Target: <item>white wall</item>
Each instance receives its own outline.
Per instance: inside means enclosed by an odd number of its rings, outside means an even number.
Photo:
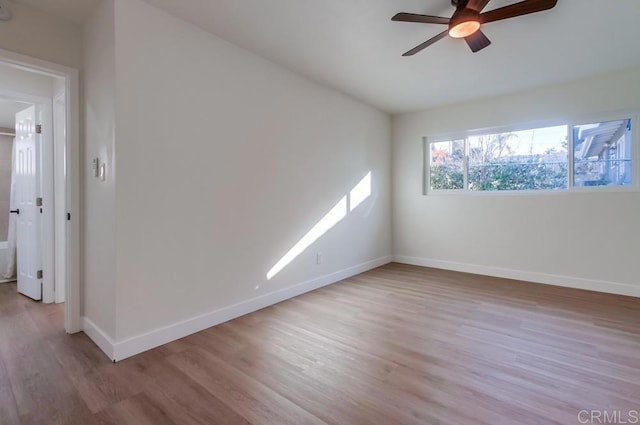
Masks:
[[[115,178],[112,167],[108,169],[106,181],[100,181],[92,176],[91,161],[96,156],[112,165],[115,146],[115,61],[114,38],[114,7],[113,0],[103,0],[85,25],[83,37],[84,55],[84,142],[81,158],[81,179],[84,196],[81,205],[81,250],[84,259],[81,270],[83,316],[91,321],[111,338],[115,338],[116,327],[115,318]]]
[[[8,50],[25,55],[72,67],[79,69],[82,63],[81,28],[67,21],[47,14],[24,5],[12,2],[11,6],[13,13],[13,18],[9,21],[0,22],[0,49]]]
[[[53,87],[55,83],[56,79],[51,77],[27,71],[9,66],[10,65],[0,64],[0,90],[5,90],[33,96],[46,97],[52,97]]]
[[[390,117],[335,91],[326,89],[243,50],[139,0],[116,0],[116,18],[117,226],[117,341],[121,341],[212,311],[378,259],[387,259],[390,254]],[[272,280],[266,280],[266,273],[306,232],[370,171],[373,177],[373,195]],[[323,253],[323,264],[315,265],[316,252]]]
[[[393,248],[400,261],[491,274],[524,278],[546,282],[640,295],[638,256],[640,249],[640,193],[543,194],[508,196],[422,196],[423,161],[422,156],[422,141],[424,136],[443,134],[457,131],[537,121],[567,119],[620,110],[640,111],[640,70],[636,69],[560,85],[393,117]]]

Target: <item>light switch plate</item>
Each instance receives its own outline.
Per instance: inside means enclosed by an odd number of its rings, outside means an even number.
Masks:
[[[92,170],[95,178],[99,177],[99,166],[100,168],[99,158],[94,158],[92,161]]]

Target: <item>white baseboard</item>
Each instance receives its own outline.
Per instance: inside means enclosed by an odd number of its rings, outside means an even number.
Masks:
[[[442,260],[404,256],[386,256],[282,289],[198,316],[119,342],[114,341],[88,318],[82,317],[82,329],[111,360],[118,361],[211,327],[278,303],[291,298],[381,266],[393,261],[400,263],[517,280],[637,297],[640,297],[640,286],[566,276],[463,263]]]
[[[557,275],[535,272],[510,269],[481,265],[462,263],[442,260],[395,255],[394,262],[413,265],[490,276],[566,287],[636,297],[640,297],[640,286],[621,283],[588,279],[569,276]]]
[[[148,350],[222,323],[305,293],[331,284],[381,266],[392,261],[392,256],[386,256],[301,283],[233,305],[182,321],[150,332],[105,346],[101,345],[108,341],[102,333],[96,332],[97,328],[92,324],[92,333],[98,333],[97,338],[103,337],[100,344],[89,332],[85,331],[107,355],[115,361],[119,361]]]
[[[87,317],[82,317],[81,320],[82,330],[111,360],[115,360],[114,353],[114,348],[115,344],[113,340],[101,329],[96,325]]]

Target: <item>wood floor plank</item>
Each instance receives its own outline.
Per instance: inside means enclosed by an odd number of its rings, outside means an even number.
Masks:
[[[19,413],[13,392],[9,376],[3,361],[0,356],[0,424],[5,425],[20,425]]]
[[[145,394],[156,403],[168,406],[167,412],[176,423],[204,425],[216,424],[235,425],[249,425],[249,422],[209,392],[202,386],[183,373],[164,358],[150,357],[142,355],[126,360],[117,366],[128,370],[127,376],[145,384]],[[176,354],[185,350],[181,350],[170,354]]]
[[[224,360],[244,373],[253,377],[260,382],[327,423],[357,424],[366,423],[399,423],[396,418],[391,417],[388,413],[369,404],[364,399],[354,400],[339,388],[311,378],[302,371],[292,367],[284,360],[272,355],[256,357],[248,353]],[[274,374],[272,370],[278,370],[279,374]],[[375,411],[375,419],[371,419]],[[330,410],[326,406],[331,406]]]
[[[137,394],[137,395],[117,403],[102,411],[94,417],[94,421],[104,424],[121,425],[176,425],[176,422],[173,421],[163,407],[153,402],[149,397],[144,394]]]
[[[81,335],[61,338],[54,338],[49,341],[49,347],[75,388],[84,403],[91,412],[95,413],[111,405],[142,392],[143,387],[136,382],[128,379],[113,364],[104,362],[104,354],[96,352],[97,347]]]
[[[179,354],[169,356],[168,361],[174,365],[186,375],[212,393],[215,397],[232,406],[234,410],[254,425],[294,425],[303,423],[311,425],[316,424],[324,424],[324,422],[258,381],[234,368],[202,349],[196,347]]]
[[[78,424],[87,425],[135,425],[390,424],[462,424],[466,425],[527,424],[577,424],[580,409],[595,409],[625,412],[640,409],[640,299],[390,263],[371,271],[206,330],[113,365],[85,335],[64,335],[62,305],[41,305],[16,294],[14,284],[0,285],[0,425]]]

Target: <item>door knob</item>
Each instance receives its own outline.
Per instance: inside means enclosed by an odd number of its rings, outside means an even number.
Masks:
[[[20,214],[20,210],[18,209],[14,210],[10,210],[10,213],[14,214],[13,213],[20,215],[18,214]]]

